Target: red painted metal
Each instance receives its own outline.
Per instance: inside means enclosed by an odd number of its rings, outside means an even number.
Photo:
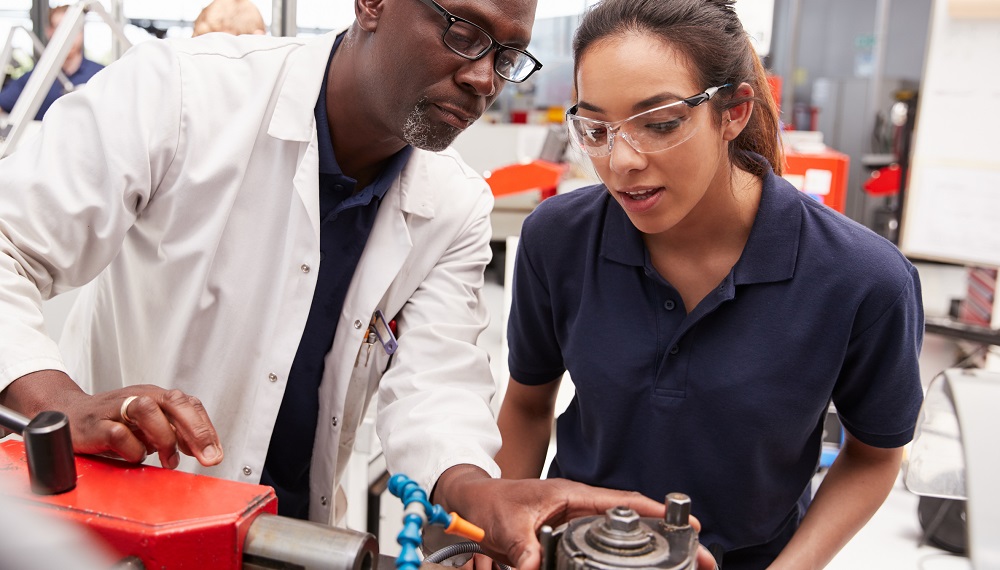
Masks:
[[[515,164],[502,167],[492,171],[486,179],[495,197],[532,190],[539,190],[543,199],[554,196],[561,178],[568,168],[567,164],[554,163],[539,159],[537,159],[525,164]]]
[[[846,208],[847,189],[849,174],[849,156],[843,153],[829,149],[816,153],[797,153],[786,149],[784,174],[805,176],[810,169],[831,171],[831,181],[828,193],[822,196],[822,202],[836,211],[844,213]]]
[[[242,569],[243,543],[251,523],[261,513],[277,513],[277,499],[271,487],[237,482],[90,456],[76,456],[77,485],[74,490],[58,495],[42,496],[31,493],[23,442],[12,440],[0,443],[0,471],[5,472],[5,482],[0,492],[28,502],[41,511],[83,525],[104,539],[109,546],[123,557],[136,556],[142,560],[147,569]]]
[[[868,195],[875,196],[893,196],[899,193],[901,178],[901,170],[898,164],[892,164],[886,167],[880,168],[871,173],[868,180],[863,184],[863,188]]]

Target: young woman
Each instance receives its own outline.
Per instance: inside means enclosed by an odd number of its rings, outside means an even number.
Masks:
[[[518,250],[509,331],[511,381],[499,417],[504,444],[497,459],[506,478],[539,478],[550,437],[555,397],[562,374],[568,369],[577,394],[557,424],[557,452],[548,475],[599,486],[638,491],[660,501],[670,491],[686,492],[703,527],[700,540],[722,556],[723,569],[823,567],[875,512],[892,487],[922,399],[918,368],[923,319],[917,271],[891,243],[799,192],[779,176],[783,163],[775,108],[762,67],[734,11],[732,0],[605,0],[585,15],[574,42],[576,103],[567,118],[573,144],[588,155],[603,184],[545,200],[524,224]],[[813,498],[810,485],[818,464],[824,419],[832,399],[848,434],[838,457]]]

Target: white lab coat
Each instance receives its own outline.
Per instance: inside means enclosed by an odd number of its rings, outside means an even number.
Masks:
[[[225,461],[207,470],[185,456],[181,468],[241,481],[258,482],[289,371],[306,321],[320,265],[317,137],[313,112],[334,35],[311,39],[214,35],[191,40],[147,42],[136,47],[79,91],[61,98],[48,114],[40,136],[0,162],[0,389],[26,373],[44,369],[64,370],[89,390],[103,391],[141,382],[177,388],[201,398],[223,440]],[[378,430],[391,472],[404,472],[429,489],[446,468],[464,462],[499,475],[492,458],[501,443],[488,403],[495,389],[485,352],[474,345],[489,319],[480,294],[489,250],[491,195],[487,185],[452,152],[434,153],[417,150],[385,196],[347,295],[319,392],[319,414],[312,465],[310,519],[323,522],[339,521],[344,505],[333,498],[369,401],[378,389]],[[64,328],[60,350],[44,335],[40,301],[87,283]],[[377,344],[368,358],[363,335],[375,308],[398,321],[399,347],[391,362]]]

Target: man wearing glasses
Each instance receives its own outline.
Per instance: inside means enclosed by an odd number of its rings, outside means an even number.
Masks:
[[[136,463],[155,451],[162,465],[276,487],[281,513],[331,524],[344,515],[339,483],[367,406],[377,393],[378,429],[391,471],[405,473],[435,493],[432,497],[487,528],[486,547],[528,570],[538,565],[537,527],[627,503],[650,511],[663,506],[622,493],[592,491],[567,482],[502,482],[492,458],[501,443],[488,403],[495,389],[485,353],[475,343],[489,318],[480,293],[489,252],[491,195],[487,185],[446,147],[493,102],[506,82],[522,82],[542,66],[527,50],[536,1],[532,0],[354,0],[357,20],[346,33],[311,39],[211,34],[190,40],[152,41],[138,45],[82,89],[53,104],[40,134],[0,162],[0,403],[30,416],[46,409],[68,413],[77,452],[116,454]],[[57,346],[45,333],[40,301],[86,284]]]

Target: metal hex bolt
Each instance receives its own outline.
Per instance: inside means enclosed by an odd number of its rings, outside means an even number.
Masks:
[[[674,492],[667,495],[665,500],[667,507],[665,517],[665,523],[670,526],[681,527],[689,525],[689,519],[691,512],[691,500],[686,494]]]
[[[605,524],[609,530],[625,533],[632,533],[638,528],[640,516],[633,510],[626,507],[619,506],[606,511]]]

